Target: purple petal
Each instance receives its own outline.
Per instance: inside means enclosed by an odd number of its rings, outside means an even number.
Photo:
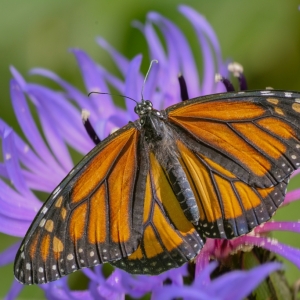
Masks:
[[[50,112],[48,117],[51,117],[53,124],[58,128],[59,128],[62,136],[68,144],[78,151],[84,153],[84,154],[91,150],[94,145],[90,139],[89,140],[82,124],[81,112],[77,110],[74,106],[65,100],[59,93],[51,91],[51,90],[35,84],[28,84],[28,90],[30,94],[37,102],[38,106],[42,106],[45,110]],[[63,170],[60,166],[55,169],[60,170],[63,177],[68,170]]]
[[[209,40],[213,47],[214,52],[216,55],[218,68],[218,72],[221,72],[221,67],[223,67],[222,59],[221,50],[218,40],[218,39],[213,29],[207,20],[200,14],[197,11],[190,7],[185,5],[180,5],[179,7],[179,11],[183,14],[191,21],[194,26],[195,27],[199,27],[205,34],[209,39]]]
[[[177,52],[174,50],[177,46],[174,41],[171,37],[171,35],[165,27],[162,27],[162,31],[166,40],[167,44],[168,51],[168,55],[164,56],[162,53],[158,52],[158,60],[159,70],[158,77],[156,81],[161,94],[161,98],[159,100],[159,107],[157,103],[153,102],[154,106],[158,109],[166,108],[167,107],[178,102],[180,99],[180,93],[178,81],[178,75],[180,72],[178,57]],[[145,26],[145,31],[151,36],[152,40],[159,40],[153,28],[149,23],[152,22],[157,22],[157,19],[159,19],[159,15],[152,12],[147,15],[147,22]],[[163,51],[159,45],[157,51]],[[157,59],[155,56],[152,58]],[[161,59],[159,57],[165,57]]]
[[[130,120],[130,116],[126,111],[122,111],[122,114],[120,110],[119,111],[117,115],[113,115],[109,117],[106,119],[99,119],[94,128],[99,136],[103,139],[116,130],[126,125]]]
[[[0,253],[0,267],[8,264],[13,262],[15,258],[16,254],[17,251],[20,246],[21,242],[19,242],[21,241],[17,242],[12,245],[5,250]]]
[[[25,286],[21,284],[15,280],[14,280],[9,291],[5,297],[4,296],[4,300],[12,300],[16,299],[19,294],[23,288]]]
[[[67,279],[68,278],[63,278],[59,280],[58,281],[49,283],[45,285],[40,285],[40,286],[45,292],[46,298],[52,300],[61,300],[78,299],[82,299],[91,300],[95,298],[91,297],[90,291],[71,291],[68,286]]]
[[[300,189],[296,189],[296,190],[291,191],[286,194],[285,199],[283,204],[286,205],[292,202],[297,201],[300,199]]]
[[[21,202],[11,197],[7,198],[2,195],[0,197],[0,209],[1,213],[4,217],[26,221],[27,221],[31,222],[36,214],[36,210],[40,207],[41,204],[36,205],[36,206],[31,204],[28,200],[26,204],[26,200],[28,198],[23,198]],[[3,227],[0,227],[1,232]],[[10,199],[14,199],[13,201]]]
[[[142,58],[142,56],[141,55],[137,55],[130,63],[127,72],[126,76],[125,85],[124,95],[125,95],[134,99],[140,99],[141,97],[142,83],[142,78],[139,71]],[[131,117],[132,122],[133,121],[138,118],[137,117],[136,113],[134,112],[135,102],[132,101],[125,98],[127,110]]]
[[[52,176],[46,173],[42,174],[34,174],[25,170],[22,170],[22,174],[24,177],[27,185],[30,189],[49,193],[53,191],[60,181],[61,180],[56,180],[57,176]]]
[[[41,205],[40,201],[35,198],[37,197],[27,197],[20,194],[11,187],[6,183],[0,179],[0,186],[1,194],[0,196],[2,200],[1,201],[6,203],[7,205],[18,206],[25,208],[26,207],[30,208],[30,210],[36,210]],[[0,212],[5,212],[5,210],[0,210]],[[12,202],[11,199],[15,199]]]
[[[82,272],[90,279],[90,281],[98,282],[96,283],[103,284],[105,282],[105,278],[102,274],[100,275],[95,273],[92,269],[88,268],[84,268],[83,270],[82,268]]]
[[[52,174],[51,169],[49,171],[49,168],[29,147],[15,132],[14,135],[14,139],[15,145],[18,151],[18,156],[22,164],[29,170],[40,176],[46,176],[47,180],[47,181],[51,182],[53,178]],[[0,136],[3,137],[4,132],[6,128],[10,128],[4,121],[0,119]],[[57,181],[55,181],[55,185],[57,185]]]
[[[293,248],[289,246],[280,243],[276,240],[271,238],[259,237],[246,235],[238,238],[239,239],[232,240],[232,243],[235,248],[237,248],[242,245],[249,245],[261,247],[278,254],[284,257],[289,260],[293,263],[300,269],[300,249]]]
[[[196,276],[199,276],[202,272],[207,266],[209,264],[210,258],[210,253],[204,249],[202,249],[202,250],[198,255],[196,258],[196,268],[195,272]],[[208,279],[210,278],[206,278],[206,281],[210,280]],[[211,240],[209,239],[206,241],[208,242]]]
[[[16,81],[13,78],[11,81],[11,95],[12,101],[16,116],[24,134],[34,149],[38,149],[40,158],[48,165],[51,169],[60,170],[60,168],[45,144],[39,132],[33,119],[26,101],[24,94],[21,92],[20,87]]]
[[[124,77],[126,76],[128,68],[129,68],[129,60],[126,58],[116,50],[104,39],[100,37],[99,36],[96,40],[97,43],[110,54],[117,67],[118,67]]]
[[[11,72],[16,81],[23,91],[23,88],[24,90],[26,86],[26,82],[22,75],[17,71],[17,69],[12,66],[11,65],[10,70]]]
[[[221,52],[217,38],[213,30],[210,25],[205,18],[193,9],[184,5],[179,6],[179,11],[190,21],[194,28],[198,37],[203,56],[204,71],[202,87],[202,91],[201,95],[204,95],[214,93],[215,89],[214,79],[215,73],[220,71],[222,64]],[[214,58],[211,49],[210,43],[212,44],[217,60],[217,66],[215,66]]]
[[[87,95],[86,95],[82,93],[74,87],[67,82],[51,71],[41,68],[33,68],[35,69],[31,69],[29,73],[33,75],[40,75],[51,79],[60,85],[68,93],[68,97],[69,97],[75,101],[79,106],[79,107],[84,108],[92,112],[93,108],[93,107],[88,99]]]
[[[244,299],[248,295],[271,273],[282,268],[282,265],[279,263],[268,263],[263,265],[246,272],[244,271],[233,271],[225,274],[212,281],[210,287],[210,291],[213,291],[213,294],[217,297],[222,294],[222,299],[226,300],[237,299]]]
[[[18,161],[18,157],[17,152],[14,141],[14,133],[11,128],[7,128],[4,132],[2,142],[3,155],[5,159],[5,166],[9,177],[11,182],[20,193],[28,196],[29,197],[35,197],[31,191],[29,190],[23,177],[21,172],[21,168]]]
[[[97,66],[100,73],[103,78],[115,88],[121,93],[124,91],[125,87],[125,85],[123,81],[117,77],[110,73],[104,68],[100,66]]]
[[[210,275],[217,266],[217,262],[213,262],[209,263],[210,257],[209,253],[205,251],[201,251],[199,255],[197,256],[196,261],[196,265],[195,278],[194,285],[202,285],[204,286],[209,284],[210,282]],[[201,255],[202,252],[206,252],[205,253]]]
[[[156,13],[148,13],[148,19],[153,22],[157,24],[162,31],[165,38],[167,42],[169,53],[169,69],[174,66],[175,67],[178,62],[179,66],[174,71],[174,75],[177,77],[179,72],[182,73],[185,78],[188,78],[187,85],[189,94],[191,98],[199,96],[200,92],[199,79],[195,61],[193,55],[191,51],[188,43],[185,37],[176,25],[171,22],[167,19],[160,15]],[[173,73],[171,70],[170,73]],[[174,54],[171,53],[174,52]]]
[[[86,88],[88,92],[107,92],[109,91],[108,87],[102,77],[97,66],[94,62],[84,51],[76,49],[72,50],[76,58],[82,74],[85,84]],[[110,114],[114,113],[114,105],[111,97],[110,96],[106,98],[105,105],[100,105],[99,101],[99,97],[93,97],[96,95],[90,95],[90,100],[93,104],[94,109],[99,112],[101,117],[105,117]]]
[[[24,237],[28,229],[32,222],[33,218],[29,221],[21,220],[8,217],[4,215],[0,212],[0,226],[1,232],[5,233],[6,234],[18,237]]]
[[[288,231],[300,233],[300,223],[298,222],[289,222],[281,221],[283,222],[275,221],[273,222],[267,222],[255,228],[255,233],[262,233],[274,231]]]
[[[160,289],[154,290],[152,294],[152,299],[161,299],[168,300],[178,299],[201,300],[209,300],[213,299],[211,297],[206,291],[200,290],[186,286],[181,287],[171,286],[165,286]],[[213,298],[215,300],[222,299],[217,297]]]
[[[295,170],[292,174],[291,177],[292,178],[299,174],[300,173],[300,169]]]
[[[38,113],[45,136],[52,151],[56,158],[59,162],[66,172],[72,169],[73,165],[72,159],[71,159],[69,151],[61,134],[61,129],[56,126],[52,126],[54,121],[50,114],[48,110],[47,110],[41,105],[38,109]]]

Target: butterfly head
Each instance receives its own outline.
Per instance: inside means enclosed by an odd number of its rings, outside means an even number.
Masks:
[[[142,100],[139,104],[138,102],[134,109],[135,113],[139,115],[140,117],[147,114],[153,110],[153,105],[151,101],[147,100]]]

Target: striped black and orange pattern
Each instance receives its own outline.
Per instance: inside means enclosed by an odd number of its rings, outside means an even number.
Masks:
[[[29,284],[50,282],[81,268],[89,267],[108,262],[133,274],[158,274],[192,260],[201,250],[207,237],[230,239],[247,233],[260,224],[269,220],[283,200],[291,173],[300,166],[300,94],[294,92],[274,91],[253,91],[255,92],[226,93],[192,99],[170,107],[164,111],[156,111],[150,102],[143,100],[137,110],[140,118],[112,134],[92,150],[68,175],[52,193],[35,218],[22,243],[16,257],[14,269],[16,278],[22,283]]]

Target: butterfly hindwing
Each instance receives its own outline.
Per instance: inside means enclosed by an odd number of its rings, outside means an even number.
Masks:
[[[29,230],[18,252],[15,262],[15,275],[18,280],[26,284],[41,283],[52,281],[83,267],[90,267],[101,263],[126,257],[136,250],[141,239],[142,233],[143,201],[143,195],[142,191],[136,192],[136,185],[146,180],[137,154],[139,145],[139,132],[134,126],[130,124],[93,149],[69,174],[52,194],[48,200],[41,209]]]
[[[149,159],[150,167],[146,182],[143,222],[143,228],[144,234],[140,245],[136,251],[127,258],[122,259],[111,263],[114,265],[131,273],[138,274],[158,274],[170,269],[181,266],[182,264],[191,260],[197,255],[202,248],[204,243],[192,224],[186,218],[173,191],[166,172],[151,152]]]
[[[284,200],[288,178],[274,186],[269,188],[257,188],[249,185],[242,181],[235,175],[202,154],[194,153],[188,147],[182,143],[178,141],[178,147],[181,159],[180,160],[191,186],[195,196],[199,210],[200,216],[199,224],[196,228],[202,237],[219,238],[225,238],[229,239],[235,237],[248,233],[254,228],[270,219],[276,210]]]

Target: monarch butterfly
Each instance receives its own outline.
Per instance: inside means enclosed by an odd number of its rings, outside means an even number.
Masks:
[[[230,239],[247,233],[260,224],[269,220],[283,200],[291,173],[300,166],[300,94],[292,91],[258,91],[223,93],[201,97],[182,102],[161,111],[155,110],[149,100],[143,100],[134,107],[139,118],[115,132],[100,143],[76,165],[53,192],[38,213],[28,231],[16,255],[14,270],[16,278],[22,283],[29,284],[50,282],[81,268],[94,266],[106,262],[135,274],[157,274],[180,265],[193,259],[203,247],[206,238],[221,238]]]

